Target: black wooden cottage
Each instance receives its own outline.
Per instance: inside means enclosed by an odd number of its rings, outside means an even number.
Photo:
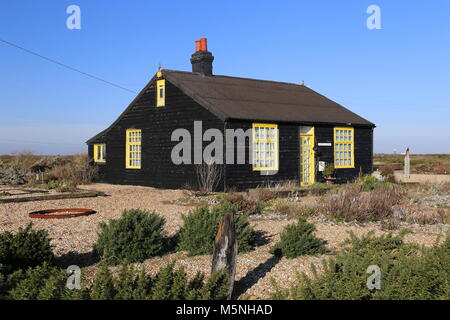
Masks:
[[[301,184],[308,184],[320,181],[324,164],[334,164],[337,183],[346,182],[360,175],[372,173],[373,155],[373,132],[375,125],[304,85],[217,75],[212,74],[213,55],[206,49],[206,39],[197,40],[197,51],[191,56],[192,72],[161,70],[156,74],[112,125],[87,141],[89,156],[94,164],[98,165],[104,182],[116,184],[141,185],[163,188],[181,188],[188,185],[195,186],[198,180],[196,168],[203,160],[201,156],[212,142],[223,146],[223,156],[216,149],[211,153],[221,169],[221,179],[219,189],[235,188],[246,189],[270,182],[293,180]],[[191,146],[179,152],[182,161],[172,159],[183,138],[177,133],[180,129],[190,137],[190,141],[183,141],[184,145]],[[244,141],[231,135],[230,141],[226,139],[227,133],[238,133],[240,129],[248,134]],[[201,136],[208,131],[216,134]],[[238,159],[244,151],[244,161]],[[230,148],[229,141],[236,143]],[[223,139],[216,136],[222,133]]]

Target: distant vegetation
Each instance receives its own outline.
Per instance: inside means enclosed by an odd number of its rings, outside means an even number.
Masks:
[[[89,165],[89,160],[87,154],[80,154],[64,156],[41,156],[35,155],[30,152],[23,152],[15,155],[0,155],[0,185],[27,185],[31,187],[39,186],[48,189],[53,189],[62,192],[75,190],[77,185],[90,183],[96,180],[98,172],[97,167]]]
[[[410,157],[411,173],[427,174],[450,174],[450,154],[412,154]],[[403,170],[404,159],[404,155],[398,154],[376,154],[374,157],[374,165],[376,169],[383,170],[389,169],[392,170]]]

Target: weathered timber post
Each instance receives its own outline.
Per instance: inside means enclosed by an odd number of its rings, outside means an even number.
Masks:
[[[407,148],[405,153],[404,164],[404,178],[406,179],[410,179],[410,152],[409,148]]]
[[[236,238],[234,219],[234,214],[230,212],[224,214],[225,215],[220,225],[214,241],[214,249],[211,272],[216,272],[225,269],[227,269],[229,273],[229,284],[228,299],[231,299],[234,283],[236,267],[237,251],[238,250]]]

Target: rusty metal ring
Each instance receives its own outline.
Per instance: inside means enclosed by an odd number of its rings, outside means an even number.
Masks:
[[[91,209],[79,208],[70,208],[66,209],[50,209],[32,212],[28,214],[30,218],[49,219],[58,219],[71,218],[75,217],[91,215],[96,213],[97,212]],[[51,214],[53,213],[57,213],[59,212],[62,214]]]

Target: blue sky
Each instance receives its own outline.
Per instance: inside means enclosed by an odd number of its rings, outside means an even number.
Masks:
[[[208,47],[215,57],[213,73],[299,83],[304,80],[305,84],[377,124],[375,131],[375,152],[391,153],[395,148],[399,153],[409,146],[413,153],[450,153],[450,25],[449,21],[450,1],[381,1],[377,0],[311,1],[169,1],[134,0],[130,1],[81,0],[4,1],[0,3],[0,38],[135,91],[140,91],[157,70],[159,62],[164,68],[191,71],[189,59],[195,48],[194,40],[208,37]],[[87,151],[84,142],[114,121],[136,95],[58,66],[0,42],[0,154],[31,150],[38,154],[63,154]],[[73,3],[81,8],[81,30],[69,30],[66,26],[66,8]],[[368,30],[366,8],[373,3],[381,8],[381,30]]]

